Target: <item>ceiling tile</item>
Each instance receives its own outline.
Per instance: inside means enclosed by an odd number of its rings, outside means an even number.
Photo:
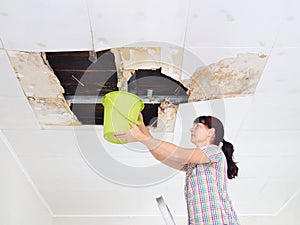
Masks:
[[[284,4],[282,8],[282,19],[275,47],[300,47],[300,33],[299,29],[294,29],[300,26],[300,20],[299,9],[300,5],[298,0],[289,0],[284,2]]]
[[[81,214],[95,211],[95,204],[100,210],[103,206],[103,202],[99,200],[103,193],[106,189],[104,196],[111,196],[108,194],[114,187],[114,185],[106,181],[90,169],[88,165],[83,159],[77,147],[77,140],[73,130],[39,130],[35,131],[29,130],[5,130],[4,133],[28,173],[39,191],[43,196],[53,211],[58,214],[71,213],[75,212]],[[93,195],[95,191],[91,194],[90,189],[97,190],[97,196]],[[85,209],[81,208],[84,204]],[[113,210],[111,207],[107,210]],[[73,198],[68,197],[73,196]]]
[[[17,79],[8,57],[5,51],[4,50],[0,50],[0,66],[1,64],[0,71],[0,96],[9,96],[13,97],[20,96],[24,96],[24,94],[18,80]]]
[[[129,215],[136,215],[140,216],[147,215],[160,215],[156,205],[155,198],[160,195],[161,192],[145,191],[145,189],[129,189],[107,190],[91,188],[86,190],[83,192],[75,187],[62,190],[58,195],[54,192],[45,191],[45,195],[49,196],[49,205],[56,210],[53,212],[57,215],[68,215],[72,216],[81,215],[94,215],[103,216],[112,215],[116,216]],[[184,215],[184,212],[180,213]],[[183,206],[184,202],[182,202]]]
[[[5,130],[4,132],[14,149],[18,156],[37,157],[46,158],[50,157],[59,158],[65,158],[67,157],[76,158],[80,157],[80,153],[77,147],[77,142],[75,134],[73,129],[65,130],[18,130],[15,129],[11,130]]]
[[[114,184],[105,180],[100,176],[93,172],[82,158],[66,157],[60,158],[49,157],[21,156],[20,159],[34,182],[56,216],[57,215],[71,215],[80,214],[78,215],[91,214],[97,215],[128,214],[143,215],[148,213],[153,214],[157,213],[156,206],[153,202],[157,196],[162,194],[162,191],[166,192],[166,183],[144,189],[129,188]],[[177,179],[173,181],[179,186],[184,184],[177,184],[183,180]],[[177,205],[179,201],[183,201],[183,198],[177,199]],[[115,171],[121,174],[124,171]],[[181,209],[184,210],[183,206]]]
[[[271,214],[276,214],[293,195],[300,187],[300,179],[292,179],[294,178],[289,179],[284,177],[280,178],[270,178],[266,184],[261,190],[260,192],[254,199],[256,202],[256,208],[260,213]]]
[[[239,153],[241,149],[239,148],[235,148],[235,152],[234,161],[238,162],[237,166],[239,167],[239,177],[246,178],[254,178],[258,177],[259,178],[270,176],[276,171],[278,167],[284,163],[282,156],[278,156],[276,153],[276,156],[272,155],[273,156],[243,156],[239,155]],[[236,147],[236,145],[233,146]]]
[[[229,193],[234,206],[236,209],[238,214],[256,214],[258,215],[271,214],[275,215],[293,195],[300,187],[300,180],[280,178],[238,178],[237,180],[233,180],[229,181]],[[263,167],[261,171],[264,171]]]
[[[238,2],[233,0],[229,1],[218,1],[216,0],[204,2],[202,1],[192,0],[189,21],[186,38],[186,47],[268,47],[273,46],[277,33],[278,33],[282,12],[283,0],[277,1],[268,0],[263,2],[258,0],[245,2]]]
[[[276,96],[275,101],[277,97],[288,95],[286,94],[295,94],[300,95],[299,83],[300,83],[299,69],[298,64],[299,64],[298,60],[300,52],[300,48],[274,48],[269,58],[264,71],[262,78],[261,78],[256,90],[256,93],[265,94]]]
[[[242,129],[247,130],[284,130],[300,130],[300,117],[298,116],[300,113],[299,95],[296,94],[277,97],[277,94],[271,95],[262,95],[258,94],[254,96],[252,104],[246,117],[242,125]]]
[[[257,108],[258,109],[264,108],[267,109],[277,109],[275,108],[282,109],[286,109],[286,111],[300,110],[299,94],[290,94],[288,93],[280,95],[279,93],[269,93],[267,94],[256,94],[253,98],[251,109]]]
[[[275,215],[293,195],[300,187],[300,180],[290,179],[282,177],[283,178],[276,178],[259,177],[255,178],[238,178],[233,180],[229,180],[228,185],[228,191],[234,206],[238,214],[262,215],[271,214]],[[261,169],[264,174],[264,167]]]
[[[41,195],[37,191],[36,187],[32,182],[27,172],[22,165],[12,149],[0,130],[0,175],[1,179],[0,196],[2,202],[0,206],[1,211],[0,215],[1,224],[10,224],[13,218],[15,224],[21,224],[25,222],[31,224],[46,224],[50,225],[52,217],[51,215],[51,211]],[[30,207],[28,204],[30,201]],[[25,216],[20,216],[22,214]]]
[[[87,0],[90,12],[92,24],[95,48],[98,50],[117,47],[122,47],[126,45],[141,46],[162,46],[169,44],[183,46],[184,41],[185,29],[187,21],[188,3],[179,0],[175,0],[160,1],[158,0],[142,2],[132,0],[128,1],[120,1],[116,0],[110,1]]]
[[[250,48],[244,47],[245,48],[233,47],[217,47],[213,48],[205,47],[191,47],[186,49],[184,62],[187,63],[192,60],[196,61],[197,60],[198,60],[198,64],[199,65],[195,64],[196,68],[202,65],[207,65],[211,64],[216,63],[226,58],[235,58],[239,54],[254,53],[260,55],[264,55],[269,56],[271,52],[271,48],[261,47]],[[187,65],[189,66],[184,66],[184,69],[187,69],[187,67],[191,67],[191,65]]]
[[[299,160],[300,150],[296,148],[298,150],[295,150],[299,153],[298,156],[282,156],[280,161],[281,162],[276,165],[275,169],[272,174],[270,174],[271,177],[282,178],[300,180],[300,165]]]
[[[285,130],[240,130],[238,133],[234,143],[236,148],[235,154],[242,156],[257,156],[262,157],[275,156],[273,155],[280,156],[294,156],[299,159],[300,152],[297,146],[300,146],[300,130],[293,131]]]
[[[6,49],[14,50],[37,51],[51,51],[74,50],[86,50],[92,48],[92,41],[86,4],[84,0],[74,0],[72,3],[58,0],[50,1],[41,1],[31,0],[26,2],[26,4],[22,4],[17,0],[13,0],[9,2],[2,2],[1,6],[0,23],[0,35]]]
[[[248,178],[242,178],[238,177],[238,178],[231,180],[228,181],[228,192],[231,199],[234,207],[238,214],[259,214],[260,212],[257,208],[257,203],[254,199],[260,192],[266,183],[268,178],[264,177]]]
[[[22,129],[26,128],[33,129],[37,129],[40,127],[39,126],[34,115],[30,106],[25,97],[1,97],[0,95],[0,103],[1,107],[0,114],[0,129]]]

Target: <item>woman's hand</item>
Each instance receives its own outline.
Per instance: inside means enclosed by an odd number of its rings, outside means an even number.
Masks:
[[[142,142],[152,138],[152,136],[147,128],[144,123],[143,120],[142,114],[140,112],[140,115],[142,122],[140,125],[136,125],[130,121],[127,122],[131,125],[132,128],[129,130],[121,132],[118,132],[114,133],[114,136],[118,139],[123,140],[129,142]]]

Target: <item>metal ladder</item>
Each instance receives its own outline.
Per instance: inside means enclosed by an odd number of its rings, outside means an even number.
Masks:
[[[156,198],[157,203],[164,220],[166,225],[176,225],[172,215],[169,209],[162,196],[159,196],[161,197]]]

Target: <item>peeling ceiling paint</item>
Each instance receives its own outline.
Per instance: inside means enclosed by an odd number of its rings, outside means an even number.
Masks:
[[[72,112],[63,96],[64,90],[56,76],[48,64],[44,56],[40,53],[13,51],[8,52],[9,57],[21,86],[38,120],[41,125],[80,125],[81,123]]]
[[[152,129],[153,131],[157,131],[174,132],[175,125],[177,112],[178,108],[178,105],[171,104],[166,101],[163,101],[158,109],[158,115],[157,128]]]
[[[153,70],[162,68],[162,73],[167,75],[177,81],[181,81],[181,70],[183,58],[183,48],[179,47],[172,46],[168,47],[139,47],[131,48],[129,47],[125,48],[121,48],[112,50],[114,54],[119,51],[119,60],[116,64],[125,75],[127,80],[131,77],[128,77],[128,72],[133,72],[138,69],[151,69]]]
[[[114,49],[111,51],[115,54],[116,64],[118,70],[118,74],[122,75],[117,77],[119,77],[119,84],[118,86],[120,90],[127,90],[127,82],[130,78],[132,74],[135,70],[142,69],[151,69],[153,70],[161,68],[163,74],[168,76],[177,81],[180,81],[181,77],[181,69],[183,58],[183,48],[177,47],[140,47],[130,48],[124,48]],[[166,98],[161,104],[158,110],[157,127],[150,127],[151,131],[158,132],[174,132],[175,123],[178,106],[170,103],[169,104]],[[155,101],[155,99],[151,98],[150,101]]]
[[[116,55],[116,64],[120,78],[119,87],[122,90],[127,90],[127,82],[130,78],[133,71],[140,69],[162,69],[162,73],[182,83],[188,90],[189,102],[191,102],[232,97],[237,97],[253,95],[267,61],[267,56],[254,53],[249,53],[239,54],[235,57],[230,58],[226,58],[216,63],[206,66],[200,67],[194,71],[193,75],[187,79],[182,79],[183,48],[175,47],[141,47],[129,48],[114,49],[112,52]],[[163,101],[158,111],[158,127],[154,130],[159,131],[166,131],[173,132],[175,123],[177,107],[171,104],[166,108]]]
[[[190,102],[224,98],[246,96],[254,94],[257,85],[264,68],[267,61],[267,56],[251,53],[238,54],[236,57],[226,58],[216,63],[205,66],[199,67],[189,79],[181,79],[181,69],[183,58],[183,49],[176,47],[137,47],[133,48],[126,48],[112,49],[111,51],[115,56],[115,61],[118,73],[118,86],[119,90],[128,91],[128,81],[134,71],[141,69],[162,69],[166,75],[182,83],[188,89],[189,101]],[[8,53],[18,79],[40,124],[45,125],[80,125],[81,123],[76,117],[70,109],[68,104],[63,95],[64,91],[58,79],[49,65],[44,53],[34,53],[10,51]],[[178,106],[170,103],[167,98],[162,101],[158,111],[157,128],[151,128],[152,131],[162,131],[173,132],[174,130],[176,117]]]
[[[230,58],[226,58],[216,63],[206,66],[198,68],[193,74],[189,83],[190,94],[189,95],[189,101],[199,101],[204,100],[246,96],[253,95],[267,61],[267,56],[253,53],[248,53],[244,54],[239,54],[235,57]]]

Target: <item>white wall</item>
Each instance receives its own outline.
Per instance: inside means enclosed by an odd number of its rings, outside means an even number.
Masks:
[[[0,225],[48,225],[52,224],[52,217],[46,206],[40,200],[18,165],[11,152],[8,144],[5,139],[1,130],[0,131]]]

